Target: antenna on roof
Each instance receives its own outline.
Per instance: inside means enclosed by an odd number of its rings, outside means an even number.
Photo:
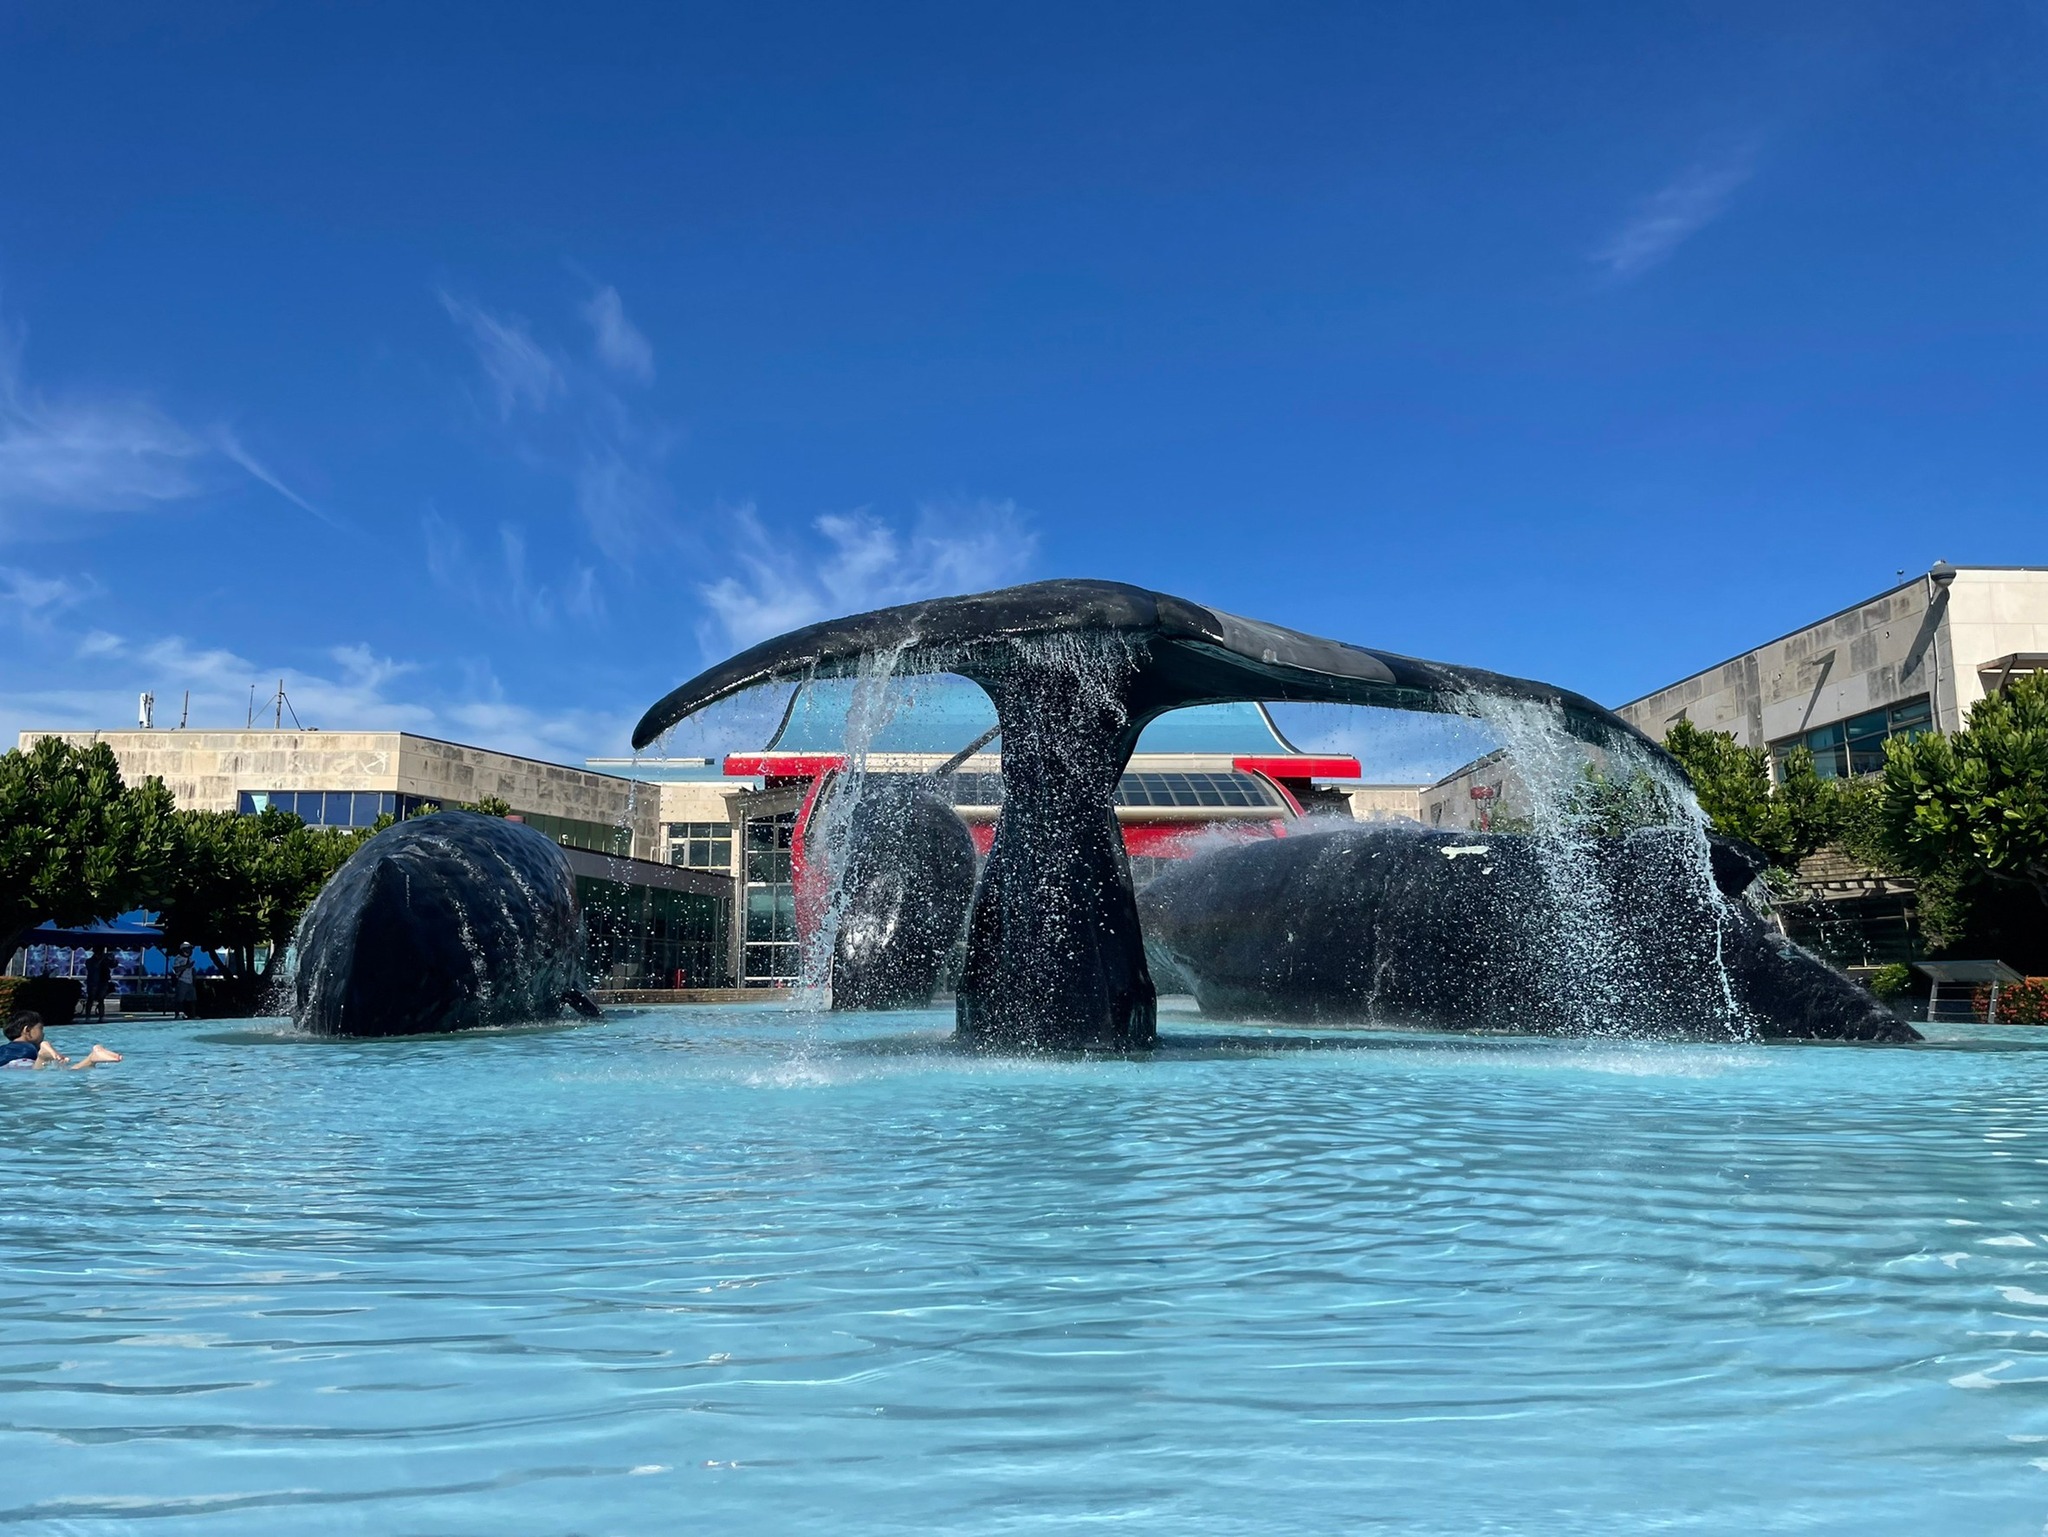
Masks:
[[[144,730],[152,730],[154,697],[152,693],[146,691],[139,693],[138,710],[139,727]]]
[[[296,730],[305,730],[289,700],[285,690],[284,680],[280,677],[275,693],[269,701],[273,705],[274,729],[281,730],[282,718],[287,713],[291,713]]]
[[[182,730],[186,728],[189,717],[189,710],[190,692],[188,688],[184,693],[178,730]]]

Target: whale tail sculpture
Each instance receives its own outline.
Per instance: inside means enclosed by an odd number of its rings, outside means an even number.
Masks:
[[[1585,697],[1530,681],[1352,646],[1213,610],[1176,597],[1118,583],[1064,579],[900,606],[809,626],[755,646],[682,685],[648,710],[633,734],[638,749],[690,714],[756,685],[856,673],[866,657],[893,656],[907,670],[956,673],[978,683],[994,700],[1002,739],[1003,813],[969,913],[965,967],[957,991],[958,1033],[968,1042],[989,1048],[1127,1050],[1149,1046],[1155,1036],[1155,998],[1113,802],[1114,788],[1144,726],[1161,713],[1191,704],[1290,699],[1459,713],[1481,694],[1544,705],[1584,740],[1663,754],[1624,721]]]
[[[554,1017],[565,1004],[583,1014],[597,1012],[581,991],[582,936],[572,873],[560,848],[534,829],[501,818],[450,811],[397,824],[371,837],[337,870],[300,922],[291,1017],[300,1027],[325,1036],[378,1036],[427,1033]]]
[[[1788,941],[1739,900],[1759,869],[1753,851],[1714,839],[1711,886],[1700,881],[1691,830],[1657,827],[1590,841],[1578,874],[1599,924],[1598,947],[1559,945],[1558,896],[1539,844],[1524,836],[1443,832],[1405,824],[1367,823],[1215,850],[1181,863],[1149,884],[1140,899],[1148,942],[1210,1015],[1287,1022],[1346,1022],[1571,1034],[1623,1032],[1705,1039],[1772,1038],[1909,1041],[1920,1038],[1864,989]]]

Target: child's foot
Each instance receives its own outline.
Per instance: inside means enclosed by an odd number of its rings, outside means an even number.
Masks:
[[[91,1067],[99,1063],[111,1063],[123,1060],[121,1055],[110,1050],[96,1043],[83,1058],[72,1065],[72,1071]]]

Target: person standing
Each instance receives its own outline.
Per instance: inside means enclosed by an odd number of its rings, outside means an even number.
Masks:
[[[104,949],[95,949],[87,961],[85,976],[86,1015],[104,1022],[106,1017],[106,1001],[111,993],[114,964],[111,953]]]
[[[189,941],[180,945],[171,962],[170,971],[173,984],[174,1013],[177,1018],[196,1018],[196,964]]]

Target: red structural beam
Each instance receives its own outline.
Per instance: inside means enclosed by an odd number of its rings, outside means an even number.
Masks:
[[[1361,763],[1354,757],[1330,756],[1241,756],[1233,759],[1233,766],[1237,771],[1261,774],[1271,778],[1301,780],[1316,778],[1356,779],[1362,776]]]
[[[723,772],[728,777],[756,776],[778,778],[813,778],[846,767],[844,755],[818,754],[757,754],[730,754],[724,759]]]

